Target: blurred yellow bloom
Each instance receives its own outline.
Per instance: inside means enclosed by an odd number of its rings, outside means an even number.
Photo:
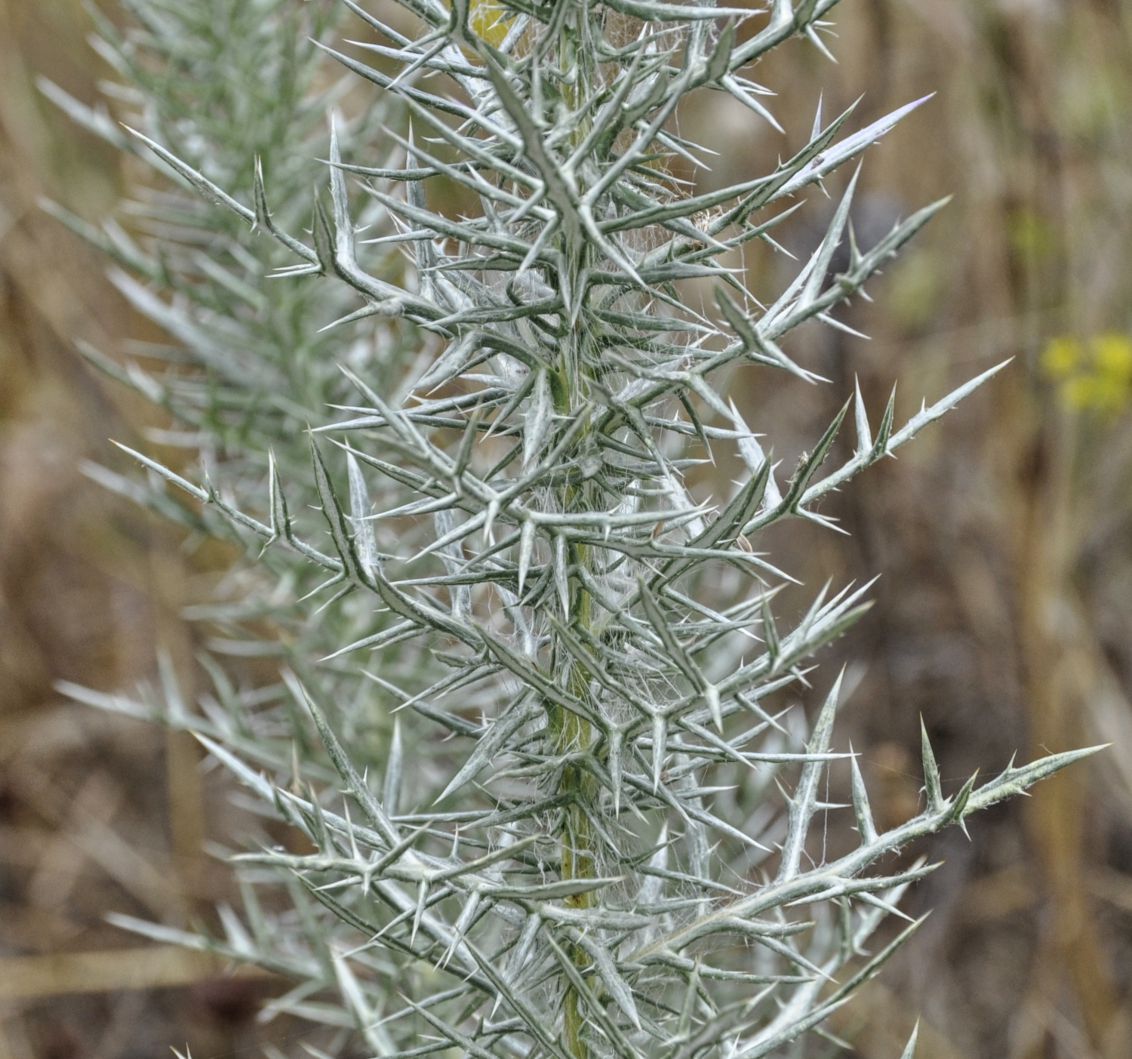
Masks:
[[[1048,342],[1040,358],[1040,366],[1044,375],[1058,386],[1058,393],[1065,405],[1072,410],[1093,412],[1111,416],[1117,415],[1132,402],[1132,336],[1114,331],[1093,336],[1085,341],[1070,336],[1057,336]]]
[[[1127,402],[1129,396],[1127,388],[1122,386],[1103,376],[1094,374],[1080,376],[1067,380],[1063,385],[1061,392],[1066,404],[1073,409],[1113,414],[1119,412]]]
[[[1126,335],[1117,333],[1110,333],[1097,336],[1091,341],[1091,348],[1096,369],[1100,374],[1127,381],[1132,380],[1132,338]]]
[[[1076,339],[1064,336],[1051,339],[1043,352],[1041,359],[1041,367],[1046,376],[1055,380],[1061,380],[1071,376],[1083,360],[1084,352],[1081,343]]]

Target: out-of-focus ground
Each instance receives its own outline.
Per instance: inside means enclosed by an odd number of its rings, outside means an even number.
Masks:
[[[799,356],[835,381],[832,387],[739,395],[777,439],[814,437],[851,390],[854,374],[877,410],[899,378],[902,414],[1006,356],[1015,363],[969,403],[829,505],[853,536],[799,533],[780,543],[809,582],[880,574],[874,611],[837,651],[865,665],[844,725],[863,758],[879,814],[894,822],[916,807],[921,713],[949,782],[1048,750],[1112,740],[1109,753],[978,819],[920,852],[947,863],[915,894],[914,910],[935,909],[923,931],[833,1027],[863,1059],[895,1057],[917,1015],[922,1019],[920,1059],[1126,1059],[1132,1050],[1132,373],[1132,3],[1128,0],[847,0],[838,10],[837,67],[799,41],[772,58],[758,77],[784,90],[774,110],[788,128],[808,127],[821,84],[827,116],[860,96],[859,123],[933,90],[939,94],[866,159],[857,225],[862,236],[944,193],[956,200],[847,319],[873,341],[814,335]],[[33,79],[42,73],[87,100],[103,71],[83,42],[90,24],[74,0],[0,0],[0,1059],[117,1059],[157,1055],[190,1038],[196,1059],[253,1054],[268,1035],[256,1018],[273,985],[251,975],[234,979],[200,956],[141,942],[103,923],[109,909],[187,925],[226,895],[226,874],[197,852],[226,809],[202,789],[195,750],[178,737],[63,702],[51,687],[59,678],[112,689],[152,675],[156,648],[190,675],[192,646],[176,615],[187,573],[174,533],[101,493],[79,473],[83,459],[109,459],[106,437],[133,437],[148,413],[91,376],[74,350],[77,338],[111,351],[144,331],[103,280],[103,264],[36,207],[40,195],[54,196],[89,218],[106,214],[120,195],[119,161],[38,97]],[[770,132],[754,135],[715,97],[682,115],[683,130],[728,152],[709,182],[762,166],[783,148]],[[301,1039],[282,1040],[284,1051],[300,1055]]]

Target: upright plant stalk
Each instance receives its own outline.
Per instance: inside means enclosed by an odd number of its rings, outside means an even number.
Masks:
[[[584,767],[569,760],[562,768],[559,790],[568,800],[562,823],[562,877],[566,880],[591,880],[597,877],[597,849],[589,818],[598,812],[598,784]],[[588,89],[594,76],[591,59],[595,50],[590,35],[592,10],[579,3],[564,20],[558,73],[567,107],[575,113],[583,113],[589,101]],[[563,423],[585,412],[590,380],[588,366],[593,359],[586,347],[586,334],[581,313],[566,327],[560,360],[555,369],[554,410]],[[573,541],[566,546],[568,575],[568,612],[561,616],[582,643],[591,638],[592,602],[581,572],[591,574],[586,546]],[[590,754],[597,733],[589,720],[560,705],[546,703],[554,753],[568,759]],[[589,246],[577,230],[559,240],[563,274],[559,284],[572,291],[582,291],[591,265]],[[569,1054],[583,1059],[591,1055],[583,1034],[586,1018],[578,989],[567,982],[563,1008],[565,1042]],[[561,683],[577,701],[588,702],[591,693],[585,671],[557,644],[555,666],[564,675]],[[586,483],[565,486],[560,507],[564,512],[593,510]],[[566,898],[572,908],[583,911],[593,906],[594,892],[586,890]],[[582,946],[574,945],[570,954],[580,974],[591,962]],[[580,120],[569,141],[575,150],[583,142],[591,123]]]
[[[269,729],[256,725],[261,699],[236,693],[163,718],[198,731],[210,752],[315,849],[299,855],[270,845],[237,857],[247,880],[246,923],[225,913],[226,937],[206,941],[131,922],[132,927],[270,966],[297,981],[279,1007],[337,1027],[347,1016],[372,1053],[625,1059],[794,1056],[915,927],[870,956],[867,942],[926,866],[892,867],[888,854],[1023,789],[1090,751],[1063,752],[946,794],[925,734],[923,811],[900,827],[878,830],[855,756],[833,749],[841,680],[833,680],[811,724],[798,714],[816,654],[863,613],[865,588],[819,593],[790,628],[779,628],[773,598],[792,580],[759,550],[766,527],[790,521],[816,532],[834,523],[817,505],[945,413],[999,369],[993,368],[897,426],[894,399],[877,417],[856,391],[786,480],[727,392],[748,372],[781,371],[803,384],[822,381],[783,348],[790,333],[807,320],[841,328],[834,315],[941,207],[920,209],[872,247],[857,247],[848,222],[858,174],[850,176],[816,246],[781,289],[756,299],[738,266],[741,252],[776,254],[793,211],[922,101],[854,131],[852,109],[827,122],[822,113],[765,173],[714,192],[691,191],[670,173],[676,158],[699,167],[702,150],[672,130],[679,105],[695,91],[724,94],[778,129],[750,66],[795,35],[823,49],[831,0],[774,0],[764,12],[657,0],[399,0],[418,27],[412,34],[345,0],[372,38],[330,57],[405,109],[412,132],[332,116],[326,194],[316,196],[310,230],[272,218],[265,182],[253,180],[250,203],[151,135],[142,141],[183,180],[295,258],[284,282],[355,298],[330,329],[349,390],[310,432],[310,472],[272,458],[261,434],[247,434],[238,465],[263,468],[263,500],[136,458],[263,552],[289,609],[325,608],[341,638],[323,658],[293,650],[281,666]],[[731,455],[745,468],[737,487],[697,501],[684,478],[696,466]],[[387,717],[380,753],[362,753],[351,736],[359,714]],[[268,914],[258,892],[281,876],[292,908]],[[203,303],[167,318],[186,335],[211,316]],[[158,319],[167,308],[159,269],[144,292]],[[848,418],[856,435],[849,454],[827,467]],[[851,817],[823,793],[831,781],[847,788]],[[337,691],[363,673],[369,692],[344,701]],[[317,574],[326,603],[295,598]],[[844,840],[834,855],[814,835],[833,827]],[[322,527],[311,524],[296,497],[314,496]],[[374,158],[377,141],[397,147],[403,163]],[[692,305],[693,283],[713,289],[712,305]],[[385,352],[396,341],[421,349],[415,360]],[[836,250],[848,241],[848,265],[833,273]],[[124,705],[74,688],[87,701]]]
[[[103,351],[83,348],[91,363],[153,402],[160,411],[159,442],[199,456],[219,482],[215,500],[229,508],[185,507],[104,466],[87,468],[100,483],[183,524],[191,546],[214,537],[247,544],[231,511],[256,505],[274,482],[288,481],[289,519],[310,522],[307,511],[318,502],[305,430],[331,404],[346,402],[354,390],[339,367],[359,355],[323,325],[354,308],[352,291],[326,283],[298,283],[282,277],[317,274],[319,266],[267,234],[308,223],[312,184],[322,179],[328,114],[350,86],[333,62],[309,41],[332,39],[348,10],[334,5],[271,0],[235,5],[228,0],[196,0],[172,6],[145,0],[119,0],[129,20],[122,26],[95,14],[100,53],[123,82],[115,93],[115,122],[102,107],[88,108],[53,84],[43,83],[44,93],[83,126],[129,154],[136,174],[144,163],[161,174],[156,185],[140,183],[127,207],[125,225],[114,219],[99,230],[56,204],[48,207],[81,236],[96,243],[113,261],[110,279],[129,303],[168,335],[168,342],[140,345],[126,366]],[[190,616],[212,623],[199,637],[220,645],[209,652],[209,718],[192,721],[200,733],[233,746],[255,745],[257,758],[289,774],[295,751],[286,720],[295,706],[279,675],[257,682],[231,656],[278,656],[300,670],[356,636],[369,615],[333,607],[312,622],[307,607],[294,603],[324,581],[321,571],[273,548],[233,570],[210,598],[195,601]],[[368,707],[372,685],[360,672],[325,666],[320,677],[327,701],[343,705],[356,752],[367,758],[385,754],[389,717]],[[386,97],[352,109],[342,133],[367,137],[400,118]],[[387,328],[366,360],[402,372],[415,354],[412,337]],[[118,708],[182,725],[173,675],[164,669],[162,703],[116,701]],[[171,151],[198,175],[175,185],[168,180]],[[359,222],[381,226],[380,210],[370,206]],[[83,689],[67,685],[66,691],[92,701]],[[239,208],[224,188],[245,199]]]

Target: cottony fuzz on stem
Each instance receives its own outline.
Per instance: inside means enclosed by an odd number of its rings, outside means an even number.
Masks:
[[[736,185],[701,193],[671,174],[705,153],[674,130],[679,105],[694,92],[724,95],[777,127],[753,65],[797,36],[822,49],[832,0],[774,0],[766,10],[652,0],[408,0],[380,5],[131,0],[132,29],[100,26],[130,132],[47,87],[79,120],[177,179],[139,190],[129,231],[61,216],[113,255],[117,285],[171,337],[126,367],[90,351],[98,364],[163,406],[174,423],[160,438],[201,453],[205,471],[177,470],[135,450],[150,484],[97,469],[100,480],[186,524],[196,536],[225,535],[248,554],[190,616],[226,630],[203,658],[213,686],[186,706],[166,665],[161,689],[131,700],[66,686],[76,698],[188,728],[249,789],[265,819],[287,821],[307,842],[238,854],[245,903],[211,939],[128,921],[129,927],[266,966],[296,983],[274,1006],[325,1026],[329,1050],[357,1035],[372,1054],[555,1057],[803,1056],[809,1039],[916,927],[868,949],[906,887],[932,869],[888,855],[1026,787],[1090,751],[1061,753],[946,792],[925,737],[925,805],[917,817],[887,832],[876,825],[855,756],[833,749],[840,677],[808,726],[799,707],[816,654],[863,612],[865,587],[818,593],[796,623],[780,627],[772,602],[788,578],[762,550],[765,529],[783,521],[831,524],[820,503],[950,409],[999,369],[993,368],[903,422],[854,394],[786,479],[730,396],[750,373],[784,371],[800,385],[822,381],[788,351],[788,335],[807,320],[838,328],[837,314],[942,205],[915,211],[874,245],[858,246],[849,227],[858,157],[923,101],[862,127],[850,110],[783,139],[782,160]],[[825,185],[841,194],[815,247],[780,289],[753,294],[745,287],[742,254],[777,254],[774,229]],[[697,499],[685,481],[692,468],[731,456],[745,470],[737,485]],[[848,809],[822,800],[831,771],[852,793]],[[269,677],[241,666],[247,653],[275,661]],[[338,45],[340,15],[364,41]],[[836,854],[810,837],[834,828]]]

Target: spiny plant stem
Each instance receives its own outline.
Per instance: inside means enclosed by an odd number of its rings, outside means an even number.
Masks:
[[[564,814],[562,844],[562,874],[565,879],[596,878],[596,854],[590,814],[597,811],[597,784],[584,765],[570,761],[563,768],[559,791],[569,797]],[[586,643],[591,632],[592,604],[590,593],[583,582],[583,573],[590,573],[590,550],[583,544],[571,542],[566,546],[568,570],[569,627]],[[574,393],[585,391],[587,355],[584,347],[585,337],[581,323],[575,323],[569,330],[564,344],[562,374],[567,381],[565,398],[557,408],[565,423],[582,408]],[[592,724],[585,718],[562,707],[550,707],[557,715],[557,751],[576,758],[590,753],[595,736]],[[577,989],[568,983],[564,1001],[566,1043],[574,1059],[588,1059],[590,1051],[583,1038],[585,1019]],[[562,654],[568,673],[567,687],[576,699],[591,706],[588,677],[578,661]],[[585,482],[565,488],[563,510],[583,512],[590,509]],[[566,904],[579,909],[590,908],[596,897],[591,890],[566,898]],[[581,971],[591,962],[582,948],[573,945],[570,956]],[[568,280],[577,297],[584,268],[574,267]],[[585,246],[580,246],[575,259],[585,260]]]
[[[590,814],[597,812],[598,785],[590,772],[580,763],[568,760],[563,769],[558,791],[568,797],[564,810],[561,841],[562,875],[564,879],[592,879],[597,877],[596,850]],[[579,758],[592,752],[595,734],[592,723],[572,712],[552,705],[551,709],[558,753],[574,758]],[[569,559],[573,571],[571,628],[585,639],[591,630],[591,599],[577,572],[587,563],[587,550],[583,544],[569,547]],[[591,1053],[582,1036],[585,1020],[577,990],[570,982],[566,988],[564,1003],[565,1033],[570,1054],[578,1059],[586,1059]],[[569,660],[568,686],[572,695],[582,702],[589,702],[589,679],[576,660]],[[565,904],[576,909],[592,908],[595,898],[593,890],[566,897]],[[591,961],[581,946],[572,946],[570,954],[577,968],[584,971]]]
[[[591,815],[599,813],[597,782],[580,758],[591,753],[596,733],[590,721],[567,709],[550,705],[557,752],[570,758],[563,768],[558,791],[568,797],[563,814],[561,843],[561,875],[566,880],[597,878],[597,853]],[[592,64],[591,11],[589,3],[577,3],[564,20],[561,42],[559,73],[566,105],[572,113],[583,114],[595,72]],[[554,408],[565,424],[583,411],[588,394],[590,354],[581,310],[568,322],[558,374],[562,384]],[[592,601],[582,576],[591,572],[589,548],[572,540],[567,546],[569,614],[567,624],[586,643],[591,636]],[[584,282],[592,259],[591,248],[578,230],[568,231],[557,240],[565,273],[559,280],[584,305],[590,296]],[[591,1052],[584,1036],[586,1021],[582,998],[572,982],[566,982],[564,998],[564,1033],[567,1050],[574,1059],[589,1059]],[[567,687],[576,699],[595,709],[589,690],[590,678],[579,663],[556,645],[568,672]],[[584,512],[592,508],[587,482],[566,485],[561,510]],[[580,910],[592,908],[596,900],[595,892],[588,890],[565,898],[566,906]],[[591,960],[581,945],[571,945],[568,953],[578,971],[584,973]],[[585,138],[591,125],[588,114],[575,125],[569,140],[575,149]],[[580,444],[584,447],[589,431],[584,428]],[[584,193],[584,183],[577,177],[578,193]]]

